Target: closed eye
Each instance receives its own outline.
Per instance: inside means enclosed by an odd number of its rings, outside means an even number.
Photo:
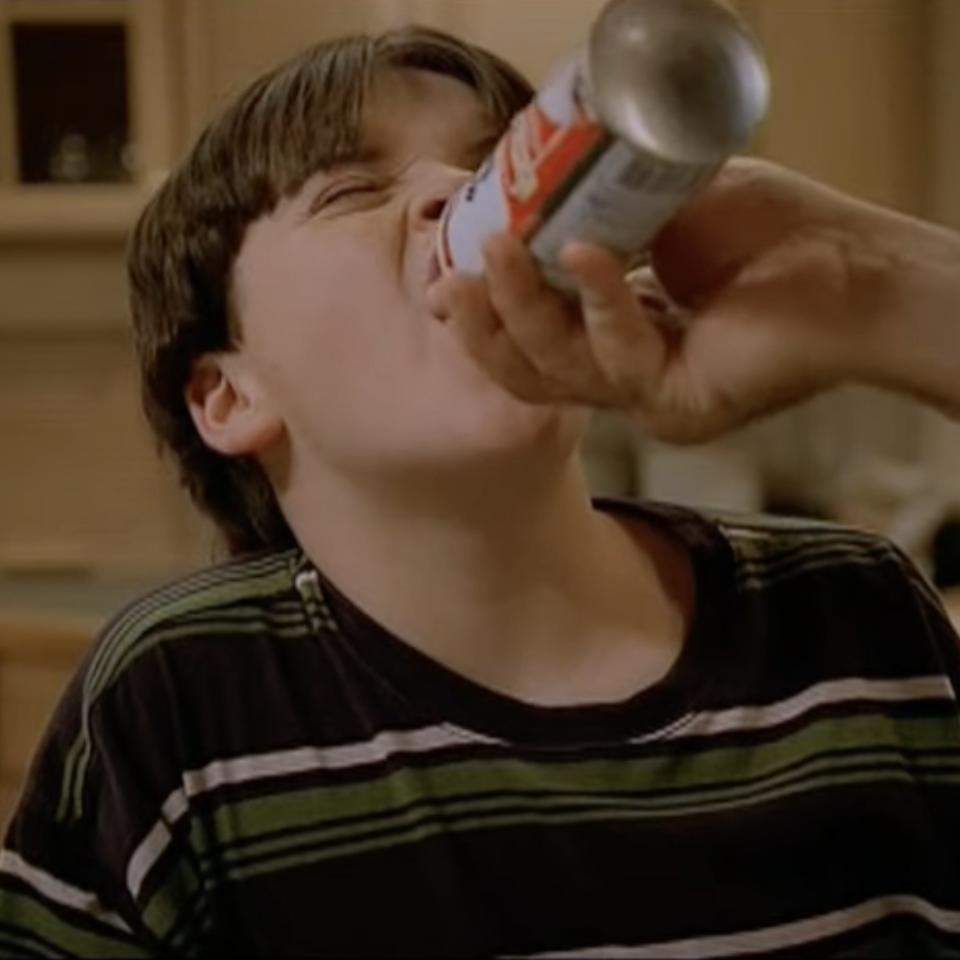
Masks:
[[[310,215],[339,207],[350,207],[350,201],[370,198],[382,192],[383,184],[365,181],[359,182],[335,184],[319,191],[311,203],[309,211]]]

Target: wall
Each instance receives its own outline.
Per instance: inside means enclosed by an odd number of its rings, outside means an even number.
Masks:
[[[404,23],[419,22],[455,32],[472,41],[485,44],[518,65],[537,83],[553,61],[574,47],[605,0],[397,0],[196,0],[185,6],[185,52],[193,80],[187,122],[190,133],[195,133],[212,112],[249,80],[314,41],[356,31],[372,31]]]
[[[0,569],[19,571],[127,572],[131,567],[148,566],[162,571],[205,556],[204,534],[149,443],[138,405],[130,345],[124,332],[81,332],[14,336],[0,342],[0,423],[5,469],[0,500]]]
[[[922,0],[744,0],[744,14],[760,36],[770,64],[772,97],[770,112],[758,145],[761,153],[865,198],[920,213],[929,179],[927,144],[931,105],[929,96],[930,78],[927,54],[930,7]]]

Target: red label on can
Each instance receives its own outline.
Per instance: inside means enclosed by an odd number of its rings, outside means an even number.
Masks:
[[[515,120],[497,148],[496,164],[508,213],[507,229],[526,239],[539,227],[543,211],[556,192],[561,189],[572,173],[592,150],[608,136],[607,131],[588,117],[579,105],[573,122],[565,125],[554,122],[534,100]]]

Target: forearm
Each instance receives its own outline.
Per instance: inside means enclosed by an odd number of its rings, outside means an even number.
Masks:
[[[853,294],[858,312],[872,314],[874,321],[864,326],[863,351],[858,380],[912,395],[960,420],[960,234],[922,221],[872,207],[863,207],[858,215],[863,247],[855,257]]]

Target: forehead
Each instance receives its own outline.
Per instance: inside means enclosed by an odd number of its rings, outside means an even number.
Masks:
[[[497,123],[485,107],[476,91],[456,78],[420,69],[390,67],[381,71],[374,77],[365,100],[361,124],[361,141],[366,151],[388,153],[400,143],[420,139],[425,143],[440,143],[459,144],[498,134]]]
[[[253,247],[263,247],[259,239],[278,225],[302,222],[317,187],[336,175],[336,171],[360,165],[393,169],[404,166],[418,156],[427,156],[465,165],[478,163],[500,135],[502,125],[485,106],[479,94],[467,84],[453,77],[421,69],[388,67],[377,72],[365,94],[359,122],[352,135],[344,141],[344,149],[332,151],[296,189],[279,198],[275,206],[250,222],[235,264],[233,279],[238,297]]]

